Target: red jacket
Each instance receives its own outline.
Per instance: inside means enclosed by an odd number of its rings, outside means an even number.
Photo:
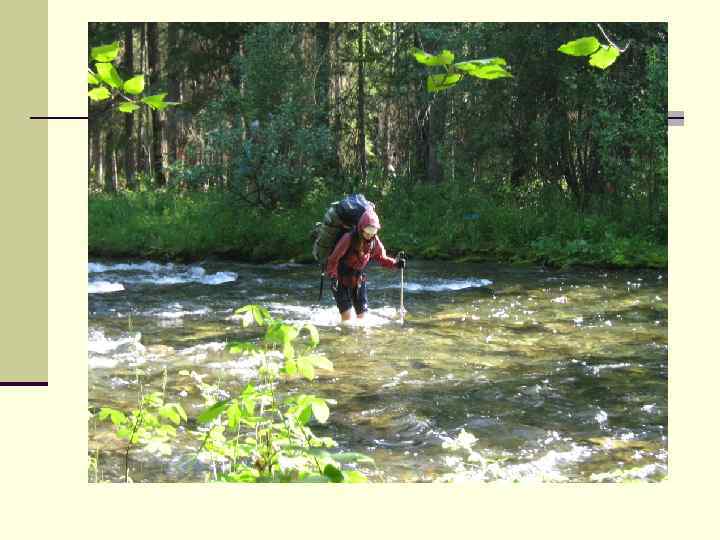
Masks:
[[[370,241],[365,240],[359,232],[352,231],[344,234],[339,240],[327,261],[327,274],[332,278],[338,278],[341,284],[346,287],[355,287],[360,281],[360,274],[372,259],[384,267],[392,269],[395,265],[395,259],[388,257],[382,243],[377,235]],[[360,231],[369,225],[379,229],[380,225],[379,220],[373,209],[369,208],[360,219],[356,230]],[[352,249],[353,238],[354,234],[360,234],[360,247],[358,251]]]

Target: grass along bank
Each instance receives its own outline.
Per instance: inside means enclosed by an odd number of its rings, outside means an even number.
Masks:
[[[444,188],[420,186],[380,196],[371,189],[364,190],[368,199],[375,201],[383,226],[381,237],[391,255],[401,248],[415,259],[457,259],[519,263],[537,263],[560,267],[574,265],[634,268],[667,266],[667,220],[653,218],[637,206],[610,205],[605,201],[593,211],[578,212],[569,201],[549,196],[510,201],[455,187]],[[148,191],[89,195],[89,255],[99,257],[126,257],[171,260],[195,260],[210,256],[257,262],[294,260],[300,262],[311,262],[309,231],[315,222],[321,220],[329,203],[340,196],[318,196],[298,208],[270,212],[242,205],[226,193],[186,193]]]

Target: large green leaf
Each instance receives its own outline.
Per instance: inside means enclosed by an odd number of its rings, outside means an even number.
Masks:
[[[499,78],[512,77],[512,75],[502,67],[499,65],[489,65],[485,66],[479,67],[473,70],[468,72],[469,75],[479,78],[484,79],[490,79],[490,80]]]
[[[156,391],[154,392],[150,392],[143,397],[143,402],[151,406],[161,406],[163,403],[163,393]]]
[[[303,409],[297,417],[298,423],[302,425],[307,425],[310,420],[312,416],[312,409],[310,405],[309,405]]]
[[[317,420],[321,423],[326,423],[329,417],[329,409],[327,405],[324,400],[318,398],[313,401],[311,405],[313,414]]]
[[[107,419],[105,418],[110,417],[111,422],[116,426],[124,424],[127,422],[127,417],[123,412],[116,409],[108,408],[101,408],[99,415],[99,419],[102,420]]]
[[[180,416],[173,406],[169,405],[164,405],[159,409],[158,413],[160,416],[169,420],[176,425],[180,425]]]
[[[437,92],[451,87],[461,80],[462,76],[461,74],[442,74],[438,75],[430,75],[427,80],[427,90],[430,92]]]
[[[411,52],[417,61],[422,64],[430,66],[439,66],[452,64],[454,60],[454,55],[451,51],[445,50],[436,55],[429,54],[417,48],[412,48]]]
[[[210,422],[222,414],[230,405],[231,399],[227,399],[218,402],[201,412],[197,419],[198,423],[204,424]]]
[[[462,71],[468,72],[473,71],[479,67],[490,65],[496,65],[503,66],[508,64],[505,59],[498,57],[492,57],[494,58],[480,59],[460,62],[453,65],[456,68]]]
[[[310,343],[312,347],[316,347],[319,343],[319,333],[316,327],[310,323],[306,323],[302,328],[308,330],[310,337]]]
[[[96,66],[97,76],[105,83],[114,88],[121,88],[123,85],[123,81],[113,64],[109,63],[98,63]]]
[[[165,97],[168,93],[163,93],[142,98],[142,101],[148,105],[153,109],[158,110],[164,110],[170,103],[165,102]]]
[[[252,310],[253,316],[256,322],[260,327],[267,323],[271,321],[272,319],[269,312],[266,308],[260,306],[254,305]]]
[[[280,345],[284,345],[291,342],[297,337],[299,332],[297,328],[291,325],[286,324],[279,321],[270,324],[266,333],[265,340],[271,343],[275,343]]]
[[[289,360],[285,362],[284,366],[284,370],[286,374],[291,376],[296,375],[298,371],[297,367],[297,363],[293,360]]]
[[[602,45],[601,48],[590,57],[589,64],[600,69],[605,69],[614,63],[621,53],[617,47]]]
[[[343,474],[340,470],[331,464],[327,464],[323,470],[323,475],[325,476],[333,482],[338,483],[342,483],[344,479]]]
[[[92,101],[101,101],[110,98],[110,94],[109,90],[105,87],[99,87],[89,90],[88,95]]]
[[[144,75],[138,75],[129,79],[124,83],[123,87],[126,92],[133,95],[138,95],[142,93],[144,89],[145,83],[144,79]]]
[[[321,369],[325,369],[332,370],[333,366],[332,362],[325,357],[320,355],[314,354],[306,355],[298,359],[298,362],[303,361],[303,362],[307,361],[315,367]]]
[[[308,357],[302,357],[297,359],[296,365],[300,375],[308,380],[312,380],[314,377],[314,369],[311,360],[308,359]]]
[[[243,413],[249,417],[253,417],[255,409],[256,401],[254,397],[249,396],[243,398],[242,402],[243,406]]]
[[[568,55],[579,56],[587,56],[595,52],[600,46],[599,41],[594,37],[586,37],[568,42],[562,45],[558,48],[558,51]]]
[[[295,351],[290,341],[286,341],[283,345],[283,355],[285,360],[288,361],[293,359],[295,355]]]
[[[115,59],[119,53],[120,47],[119,42],[113,42],[113,43],[106,45],[95,47],[91,49],[91,56],[95,61],[100,62],[109,62]]]
[[[227,409],[228,424],[229,428],[234,429],[236,428],[239,422],[242,417],[242,412],[237,401],[238,400],[233,400],[229,407]]]
[[[131,113],[140,108],[140,107],[137,103],[133,102],[123,102],[118,105],[118,110],[121,112],[127,113]]]
[[[100,84],[100,80],[95,76],[95,74],[89,72],[88,75],[88,84],[92,85],[96,85]]]
[[[178,403],[170,403],[168,405],[173,407],[184,421],[187,421],[187,415],[183,407]]]

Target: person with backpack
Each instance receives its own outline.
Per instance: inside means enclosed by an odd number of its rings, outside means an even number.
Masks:
[[[385,248],[377,234],[380,227],[379,219],[371,204],[369,205],[352,230],[342,235],[327,259],[326,272],[330,278],[331,288],[343,322],[351,320],[353,307],[358,319],[362,319],[368,310],[367,281],[364,271],[370,260],[376,261],[381,267],[403,269],[406,265],[406,259],[402,256],[395,258],[388,257]]]

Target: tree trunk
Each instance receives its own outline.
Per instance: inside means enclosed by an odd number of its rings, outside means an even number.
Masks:
[[[148,164],[149,162],[146,151],[148,138],[148,123],[146,111],[147,107],[143,106],[138,111],[138,119],[136,133],[137,142],[136,151],[136,172],[140,172],[147,176],[151,171]],[[138,71],[147,75],[147,31],[145,22],[140,24],[139,53],[139,60]]]
[[[333,23],[333,55],[334,59],[333,68],[333,104],[334,108],[333,113],[333,126],[332,130],[335,148],[334,157],[334,165],[335,173],[338,178],[342,176],[342,161],[341,157],[342,147],[342,131],[341,122],[342,118],[341,99],[341,90],[342,64],[340,60],[341,55],[340,46],[341,23]]]
[[[92,128],[92,135],[93,161],[95,175],[94,176],[95,182],[97,186],[101,186],[104,180],[103,173],[102,146],[101,141],[101,133],[99,128],[96,123]]]
[[[114,158],[114,141],[112,127],[105,132],[104,147],[104,159],[103,170],[105,191],[108,193],[115,193],[117,190],[117,180],[115,175]]]
[[[428,126],[427,149],[427,172],[426,176],[428,181],[438,184],[442,183],[444,179],[444,169],[438,158],[440,148],[444,141],[445,135],[445,122],[447,111],[447,97],[438,95],[430,108],[430,125]]]
[[[180,72],[181,68],[174,54],[179,42],[180,32],[178,23],[168,23],[168,57],[167,61],[168,69],[168,97],[167,101],[177,102],[181,102],[180,77]],[[178,160],[178,110],[172,107],[166,111],[167,125],[167,134],[168,162],[172,164]]]
[[[152,137],[152,150],[151,148],[153,174],[157,187],[164,187],[167,183],[167,174],[165,157],[163,151],[166,146],[164,138],[165,132],[163,113],[153,109],[151,113]],[[157,90],[161,75],[160,66],[159,43],[159,34],[158,23],[147,23],[148,51],[148,67],[149,79],[152,93]]]
[[[415,147],[415,158],[412,172],[416,179],[424,183],[429,180],[428,173],[429,169],[428,165],[429,159],[428,152],[429,146],[428,142],[429,136],[430,112],[430,107],[429,100],[425,86],[425,81],[418,77],[415,87],[415,108],[414,113],[415,137],[414,145]],[[413,34],[413,43],[415,47],[421,48],[420,38],[416,28]]]
[[[365,122],[364,65],[364,34],[363,23],[359,23],[358,50],[358,118],[358,139],[357,146],[361,185],[365,186],[367,175]]]
[[[315,30],[317,43],[316,54],[316,61],[318,68],[318,73],[315,87],[316,93],[316,101],[319,105],[319,124],[325,126],[329,129],[329,107],[330,85],[330,54],[329,50],[330,38],[330,22],[321,22],[315,24]]]
[[[133,135],[134,131],[134,113],[129,113],[124,115],[124,133],[123,137],[125,145],[124,158],[124,171],[127,189],[132,190],[136,190],[135,175],[135,164],[136,160],[135,155],[136,149]],[[128,24],[125,30],[125,52],[123,60],[123,65],[126,77],[134,76],[133,24]]]

